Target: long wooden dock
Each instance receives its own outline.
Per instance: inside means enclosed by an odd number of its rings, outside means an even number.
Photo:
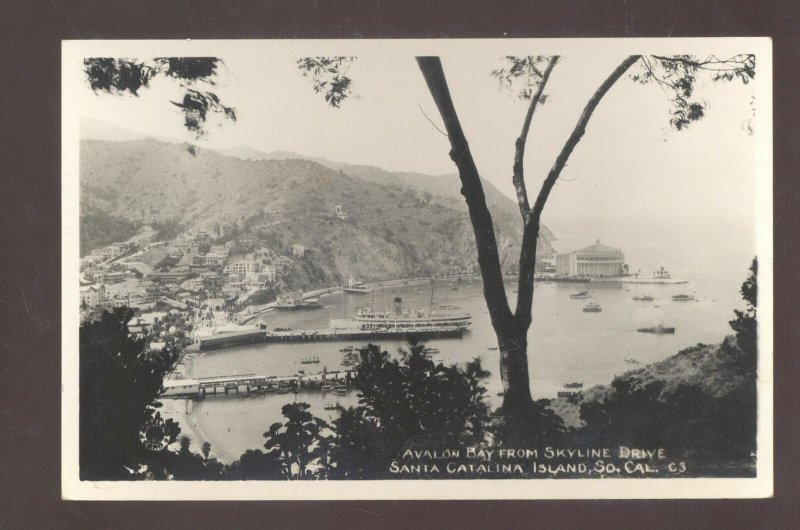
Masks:
[[[164,391],[160,397],[165,398],[191,398],[196,399],[211,395],[252,394],[264,394],[272,392],[283,393],[293,390],[324,390],[322,386],[331,386],[337,388],[351,388],[357,375],[357,370],[345,370],[329,371],[325,370],[314,374],[301,374],[278,376],[249,374],[209,377],[192,379],[168,379],[163,382]]]
[[[317,329],[281,331],[251,330],[221,333],[208,337],[199,338],[199,350],[205,351],[243,345],[261,343],[323,342],[328,341],[366,341],[388,339],[404,340],[412,337],[424,339],[462,338],[464,331],[463,327],[449,327],[402,329],[369,330]]]

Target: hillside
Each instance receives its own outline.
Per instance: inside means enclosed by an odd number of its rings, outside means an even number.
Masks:
[[[645,386],[654,381],[661,383],[660,397],[667,396],[675,392],[680,385],[696,386],[709,396],[717,399],[737,395],[747,391],[752,381],[748,374],[742,372],[737,354],[741,355],[732,335],[721,344],[710,345],[698,344],[663,360],[641,368],[632,370],[623,375],[619,379],[629,382],[635,381]],[[553,399],[549,407],[563,418],[566,426],[576,428],[581,427],[583,423],[580,417],[580,403],[606,402],[615,390],[609,385],[599,385],[580,392],[580,399],[564,398]]]
[[[90,140],[81,142],[81,211],[93,214],[82,217],[81,238],[100,231],[92,224],[112,216],[121,223],[124,219],[136,225],[168,221],[186,228],[226,233],[225,238],[254,238],[270,242],[274,249],[287,253],[294,243],[313,250],[313,257],[308,257],[309,284],[340,280],[351,273],[369,279],[449,272],[455,268],[472,269],[477,265],[474,240],[464,201],[425,190],[425,181],[438,182],[446,177],[388,173],[378,168],[342,166],[338,170],[311,160],[292,158],[260,160],[244,159],[182,144],[170,144],[151,139],[113,142]],[[503,266],[508,270],[516,267],[521,232],[515,203],[487,185],[487,195],[494,216]],[[344,221],[333,216],[334,206],[341,205],[350,216]],[[549,232],[540,239],[541,248],[550,249]]]
[[[224,154],[245,160],[277,160],[302,159],[311,161],[362,180],[410,188],[426,196],[433,196],[438,202],[455,209],[466,209],[466,204],[460,192],[461,187],[457,173],[436,176],[410,172],[391,172],[374,166],[362,165],[353,165],[316,157],[309,157],[286,151],[276,151],[265,153],[246,146],[240,146],[221,152]],[[483,178],[482,180],[487,203],[492,214],[494,223],[502,230],[512,232],[518,230],[519,220],[516,203]],[[541,229],[543,238],[549,243],[556,238],[544,225]]]

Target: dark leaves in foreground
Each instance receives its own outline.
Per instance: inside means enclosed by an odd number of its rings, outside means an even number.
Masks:
[[[304,77],[312,77],[314,93],[324,93],[324,98],[329,105],[336,108],[351,94],[352,80],[347,75],[348,70],[356,58],[352,57],[336,56],[338,57],[306,57],[298,60],[297,65]]]
[[[748,361],[747,366],[750,371],[755,372],[757,365],[757,284],[758,263],[755,257],[750,268],[751,273],[742,285],[740,291],[747,306],[744,310],[733,309],[737,319],[729,321],[729,325],[736,333],[736,341],[739,348],[744,354]]]
[[[498,79],[501,88],[516,94],[522,100],[530,100],[535,90],[543,78],[547,64],[550,60],[549,56],[507,56],[503,58],[501,66],[491,72],[492,76]],[[544,93],[538,102],[543,105],[546,101],[547,97]]]
[[[631,74],[631,79],[642,84],[654,83],[661,88],[672,106],[671,126],[678,131],[701,119],[705,113],[706,103],[696,97],[695,88],[699,75],[708,74],[713,82],[738,80],[747,85],[755,76],[755,54],[741,54],[725,59],[720,59],[713,55],[705,58],[699,58],[689,55],[663,56],[642,56],[639,62],[639,70]]]
[[[104,92],[118,95],[126,93],[138,96],[139,90],[150,86],[150,81],[159,75],[176,81],[186,90],[182,101],[172,103],[183,111],[185,127],[197,137],[205,135],[204,127],[210,113],[218,114],[236,122],[236,114],[232,108],[222,104],[218,96],[213,92],[198,89],[198,82],[213,86],[218,66],[222,61],[214,57],[160,57],[147,61],[125,58],[84,58],[84,70],[91,88],[96,92]]]
[[[217,96],[210,92],[203,92],[188,88],[182,102],[171,102],[183,111],[185,121],[184,124],[186,128],[197,136],[201,136],[205,133],[203,129],[209,112],[214,112],[223,114],[226,118],[236,121],[236,116],[233,109],[222,104]]]

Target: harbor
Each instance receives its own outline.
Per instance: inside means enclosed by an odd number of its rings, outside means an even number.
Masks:
[[[660,360],[697,343],[714,343],[730,332],[727,322],[741,301],[735,260],[718,260],[715,253],[699,245],[706,239],[701,237],[695,244],[685,244],[686,255],[665,250],[654,254],[650,247],[627,245],[634,262],[643,264],[643,273],[616,278],[556,280],[537,273],[533,312],[536,318],[527,338],[533,399],[554,398],[560,393],[583,390],[564,386],[567,382],[582,382],[584,391],[598,384],[607,384],[616,376]],[[400,359],[400,348],[408,349],[406,330],[382,334],[373,329],[363,333],[331,327],[331,320],[352,320],[359,310],[392,311],[394,297],[401,297],[404,307],[471,314],[470,328],[447,338],[428,335],[423,338],[435,364],[464,363],[478,357],[491,375],[486,381],[487,399],[491,408],[501,405],[503,388],[497,368],[500,353],[478,275],[455,275],[450,278],[436,278],[433,300],[431,296],[431,278],[423,277],[353,284],[369,292],[346,292],[337,286],[306,292],[303,297],[318,298],[323,307],[298,311],[279,311],[259,306],[249,309],[249,329],[238,329],[243,336],[218,349],[211,339],[230,340],[233,327],[218,326],[219,333],[198,338],[181,371],[184,379],[222,378],[234,374],[265,374],[299,381],[298,372],[341,371],[356,368],[358,355],[352,353],[372,342],[393,359]],[[248,392],[246,386],[224,391],[223,385],[216,385],[216,398],[210,386],[204,399],[165,399],[162,414],[180,421],[187,435],[200,442],[210,440],[217,455],[229,462],[262,443],[265,428],[282,417],[281,407],[295,400],[309,404],[311,413],[330,422],[337,418],[341,410],[358,404],[358,392],[352,384],[346,396],[299,384],[295,389]],[[503,275],[510,304],[515,303],[516,275]],[[672,278],[654,278],[658,263],[674,263]],[[640,328],[655,326],[675,327],[675,333],[639,332]],[[589,301],[600,304],[602,312],[590,313],[581,311]],[[692,294],[693,301],[673,301],[673,296]],[[320,364],[307,365],[302,360],[316,356]],[[570,297],[586,290],[589,297]],[[690,284],[674,284],[685,277]],[[568,245],[579,249],[581,241]],[[708,250],[698,255],[697,248]]]

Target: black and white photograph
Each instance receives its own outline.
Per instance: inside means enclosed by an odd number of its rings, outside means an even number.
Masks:
[[[675,38],[671,39],[579,39],[64,41],[62,45],[62,495],[69,499],[358,499],[711,498],[766,497],[772,495],[772,44],[766,38]]]

